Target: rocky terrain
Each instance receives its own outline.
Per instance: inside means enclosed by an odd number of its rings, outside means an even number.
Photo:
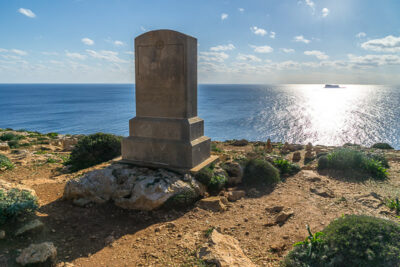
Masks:
[[[400,222],[399,216],[386,205],[387,200],[400,196],[400,151],[382,150],[389,162],[389,179],[382,182],[349,178],[341,173],[318,172],[316,159],[317,154],[331,152],[335,147],[258,142],[248,142],[244,140],[213,142],[213,154],[218,155],[221,163],[228,163],[233,165],[228,178],[229,185],[216,195],[208,194],[193,177],[175,174],[169,171],[123,166],[116,159],[76,172],[71,172],[63,164],[80,136],[40,136],[25,132],[8,131],[25,137],[19,143],[29,144],[10,149],[7,143],[0,143],[0,153],[7,156],[16,166],[12,169],[0,171],[0,189],[19,187],[33,189],[38,198],[40,207],[34,216],[22,218],[11,224],[0,225],[0,266],[18,266],[36,257],[43,261],[56,262],[57,266],[207,266],[206,262],[217,262],[223,266],[278,266],[283,257],[290,251],[294,243],[301,241],[307,236],[306,224],[315,232],[320,231],[334,219],[345,214],[365,214]],[[281,182],[273,186],[256,187],[240,184],[242,169],[234,164],[235,160],[252,157],[277,158],[283,157],[298,164],[301,170],[293,175],[284,175]],[[187,206],[181,205],[173,209],[164,205],[166,201],[165,192],[184,190],[190,183],[194,191],[197,202]],[[153,198],[139,197],[136,192],[141,184],[142,191],[148,190]],[[106,187],[93,183],[100,177],[110,185]],[[158,186],[163,178],[168,181],[162,186]],[[148,207],[141,211],[130,208]],[[164,192],[161,197],[154,192]],[[149,180],[134,178],[142,176]]]

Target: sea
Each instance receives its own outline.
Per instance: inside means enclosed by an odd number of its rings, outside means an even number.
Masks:
[[[274,142],[285,142],[303,144],[343,145],[347,142],[369,146],[377,142],[386,142],[400,150],[400,86],[372,85],[341,85],[342,88],[326,88],[321,84],[258,85],[250,84],[199,84],[198,89],[198,116],[205,120],[205,134],[214,140],[245,139],[255,141],[265,141],[269,138]],[[102,132],[128,136],[128,120],[135,116],[135,84],[0,84],[0,128],[23,129],[42,132],[56,132],[64,134],[87,134]]]

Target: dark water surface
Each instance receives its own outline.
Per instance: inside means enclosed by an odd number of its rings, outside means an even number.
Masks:
[[[347,88],[326,89],[321,85],[199,85],[198,96],[198,115],[205,120],[205,134],[215,140],[238,139],[261,140],[286,141],[296,143],[307,143],[333,145],[339,145],[349,142],[367,145],[377,142],[387,142],[400,150],[400,87],[375,85],[343,85]],[[107,132],[122,135],[128,135],[128,120],[135,116],[135,108],[134,85],[126,84],[0,84],[0,128],[26,129],[44,132],[53,132],[76,134],[82,133]]]

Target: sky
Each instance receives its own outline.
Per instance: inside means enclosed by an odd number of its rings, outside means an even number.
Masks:
[[[1,0],[0,5],[0,83],[134,83],[134,38],[148,31],[160,29],[172,29],[195,37],[198,41],[198,83],[248,83],[279,84],[285,83],[400,84],[400,0],[200,0],[56,0]]]

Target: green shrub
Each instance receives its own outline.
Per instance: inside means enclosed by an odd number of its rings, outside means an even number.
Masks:
[[[51,138],[56,138],[58,135],[58,133],[54,132],[49,132],[51,133],[47,133],[46,135]]]
[[[210,181],[207,185],[208,191],[212,193],[216,193],[220,192],[223,187],[224,187],[227,182],[227,178],[225,176],[213,175]]]
[[[211,151],[218,152],[222,152],[222,149],[219,148],[215,145],[217,144],[211,143]]]
[[[348,215],[333,221],[316,237],[319,241],[312,244],[306,241],[295,244],[294,248],[285,258],[282,264],[284,266],[360,266],[400,266],[400,225],[391,221],[374,217],[354,215]]]
[[[20,140],[25,138],[25,136],[21,135],[16,135],[12,133],[5,133],[1,135],[0,138],[1,141],[5,141]]]
[[[389,167],[387,160],[381,155],[377,154],[367,153],[363,151],[349,148],[340,148],[330,153],[326,156],[321,157],[318,162],[318,169],[332,169],[348,171],[356,171],[367,174],[376,179],[382,180],[387,178],[387,170],[385,166]]]
[[[14,164],[5,156],[6,155],[0,154],[0,169],[4,168],[6,169],[10,169],[14,168]]]
[[[19,148],[20,145],[18,140],[12,140],[7,142],[9,147],[13,149],[15,148]]]
[[[45,161],[48,163],[57,163],[59,162],[55,159],[53,158],[49,158]]]
[[[393,147],[387,143],[376,143],[372,145],[371,148],[382,149],[393,149]]]
[[[29,192],[25,190],[13,189],[6,192],[0,188],[0,224],[2,224],[9,220],[14,218],[20,215],[28,214],[34,211],[38,208],[37,199]]]
[[[395,210],[396,214],[400,214],[400,202],[398,198],[394,199],[391,199],[387,200],[386,206],[387,205],[391,210]]]
[[[277,167],[279,170],[281,175],[287,174],[292,175],[293,175],[300,171],[300,167],[298,165],[291,162],[285,159],[275,159],[273,163],[275,167]]]
[[[211,168],[207,167],[202,169],[197,173],[195,175],[195,179],[201,183],[205,185],[208,185],[210,182],[213,176],[213,170]]]
[[[244,170],[243,178],[243,182],[247,184],[256,184],[263,183],[268,185],[276,183],[280,181],[279,171],[273,165],[268,162],[264,160],[258,159],[250,159],[247,163]]]
[[[74,148],[70,155],[70,158],[66,164],[71,165],[71,170],[78,170],[93,166],[102,162],[110,160],[120,155],[121,155],[121,141],[122,137],[109,134],[101,133],[97,133],[86,136],[79,140],[77,144]]]

